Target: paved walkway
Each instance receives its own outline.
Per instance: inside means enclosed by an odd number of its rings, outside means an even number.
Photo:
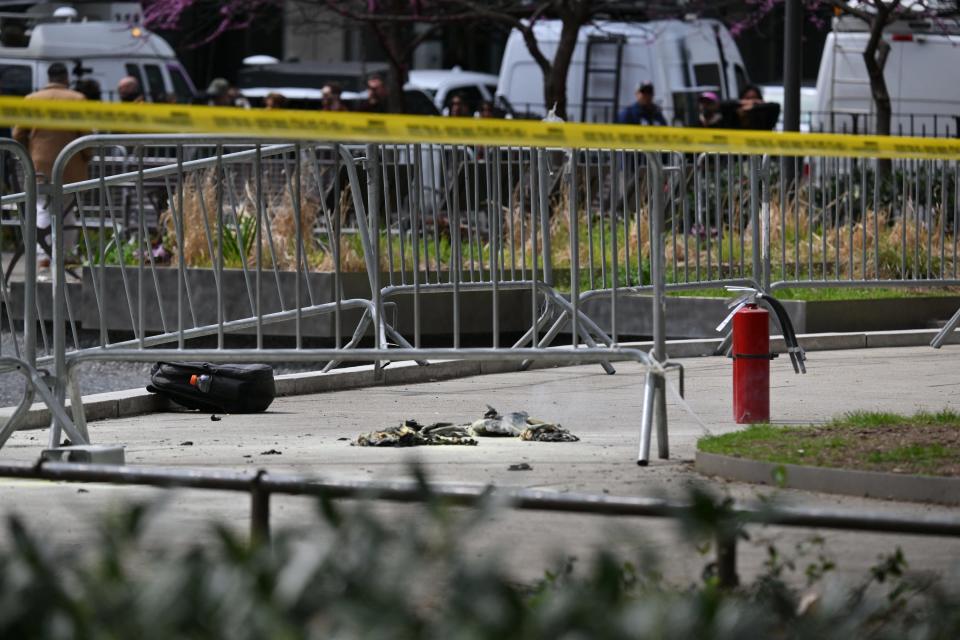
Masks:
[[[200,414],[162,414],[93,423],[90,430],[96,443],[127,443],[127,460],[132,464],[233,468],[253,467],[342,478],[397,478],[415,461],[424,465],[433,480],[628,495],[683,495],[685,483],[701,480],[690,468],[701,426],[672,399],[669,403],[671,459],[643,468],[635,466],[643,376],[638,366],[619,363],[616,376],[605,376],[599,367],[590,366],[495,375],[415,385],[360,390],[278,399],[267,415],[225,417],[217,423]],[[874,349],[812,353],[807,376],[795,376],[784,359],[773,362],[772,413],[777,423],[816,423],[852,409],[906,412],[960,407],[960,345],[937,351],[927,348]],[[695,579],[705,560],[680,544],[673,524],[652,520],[501,512],[476,537],[478,554],[498,546],[519,577],[537,577],[557,554],[585,557],[593,546],[613,540],[629,554],[648,544],[668,555],[667,572],[681,579]],[[396,450],[351,447],[348,438],[409,416],[424,421],[470,421],[480,416],[488,403],[503,411],[526,410],[540,418],[560,422],[583,438],[579,444],[526,443],[511,439],[483,439],[477,447],[439,447]],[[33,482],[0,481],[0,510],[24,512],[33,525],[47,529],[51,537],[80,546],[90,532],[91,514],[131,498],[148,498],[162,492],[137,488],[67,485]],[[882,552],[902,546],[913,568],[943,568],[945,559],[960,559],[960,541],[831,532],[824,534],[843,574],[863,571]],[[206,492],[180,492],[168,497],[147,539],[189,541],[201,534],[210,515],[245,528],[250,509],[244,496]],[[730,361],[716,357],[685,360],[689,404],[715,434],[737,429],[730,418]],[[777,497],[786,503],[912,514],[956,514],[956,509],[781,490]],[[292,498],[275,500],[274,525],[310,525],[318,520],[311,502]],[[17,433],[0,453],[6,460],[34,460],[45,437],[45,432]],[[755,528],[753,537],[778,539],[786,550],[813,532]],[[717,488],[745,501],[773,491],[744,484],[717,482]],[[764,551],[745,544],[740,565],[747,574],[761,565]],[[509,465],[524,462],[533,468],[528,471],[508,471]],[[411,507],[385,505],[384,512],[401,512]]]

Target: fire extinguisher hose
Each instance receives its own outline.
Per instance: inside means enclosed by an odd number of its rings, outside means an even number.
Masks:
[[[804,362],[806,358],[804,352],[797,339],[796,334],[788,313],[781,303],[777,299],[770,295],[759,291],[756,298],[764,300],[773,311],[782,332],[787,350],[795,371],[795,373],[806,373],[806,368]]]

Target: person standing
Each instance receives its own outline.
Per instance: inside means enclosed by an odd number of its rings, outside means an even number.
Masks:
[[[471,112],[464,98],[461,94],[457,93],[453,95],[446,115],[450,117],[471,117]]]
[[[118,82],[117,89],[117,94],[120,102],[129,103],[143,103],[144,99],[143,92],[139,80],[132,76],[125,76]]]
[[[273,110],[285,109],[287,104],[287,100],[285,96],[278,92],[271,92],[266,97],[264,103],[264,109]]]
[[[361,110],[365,112],[378,113],[389,113],[389,91],[383,77],[378,75],[373,75],[367,81],[368,96]]]
[[[623,124],[663,126],[668,125],[661,109],[654,101],[654,87],[652,83],[641,83],[636,90],[636,102],[622,110],[618,116],[617,122]]]
[[[54,162],[65,147],[86,133],[79,131],[52,130],[17,126],[13,128],[12,137],[27,149],[33,162],[39,183],[50,183]],[[58,62],[50,65],[47,72],[48,84],[43,88],[26,96],[25,100],[47,100],[84,101],[84,95],[68,88],[69,74],[65,65]],[[38,195],[36,220],[38,242],[37,259],[38,267],[44,269],[50,266],[51,212],[51,203],[49,194]],[[82,181],[88,178],[87,166],[92,150],[86,150],[73,156],[64,169],[63,184]],[[76,243],[76,230],[65,234],[64,244],[67,255],[71,254]],[[75,217],[71,206],[63,220],[65,225],[75,224]]]
[[[327,111],[349,111],[348,107],[344,104],[341,97],[342,93],[342,88],[337,82],[329,82],[322,87],[322,110]]]
[[[100,85],[95,79],[89,78],[83,78],[85,79],[78,80],[75,85],[75,90],[83,94],[87,100],[94,101],[102,101],[102,91]]]

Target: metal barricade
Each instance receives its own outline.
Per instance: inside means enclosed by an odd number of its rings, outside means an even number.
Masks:
[[[359,171],[367,176],[366,206],[355,197],[360,236],[371,279],[371,291],[379,292],[381,302],[412,295],[412,345],[422,345],[421,296],[438,293],[451,293],[451,333],[453,349],[462,347],[463,294],[486,292],[490,301],[484,304],[492,348],[501,348],[501,317],[505,315],[503,296],[528,291],[529,326],[513,344],[513,349],[529,345],[545,349],[556,336],[556,331],[543,331],[548,322],[561,323],[576,315],[579,337],[586,346],[613,345],[609,337],[555,288],[552,264],[552,215],[548,200],[555,178],[548,167],[548,153],[540,150],[484,147],[421,145],[368,145],[364,158],[346,159],[352,192],[361,194]],[[385,268],[386,282],[379,282],[379,272]],[[613,368],[604,362],[603,367],[612,374]]]
[[[38,343],[46,350],[47,336],[43,323],[39,322],[40,298],[38,294],[37,261],[37,181],[32,161],[25,148],[11,140],[0,140],[0,229],[4,232],[0,238],[0,264],[3,268],[0,280],[0,374],[5,377],[15,374],[22,379],[22,390],[19,401],[11,413],[0,422],[0,447],[4,444],[13,433],[23,428],[23,419],[37,395],[55,415],[61,419],[66,419],[66,413],[50,392],[45,372],[37,371]],[[16,385],[4,382],[4,391],[10,394]]]
[[[89,443],[75,368],[88,361],[257,361],[274,363],[368,361],[376,367],[395,359],[438,359],[597,362],[612,372],[611,361],[632,360],[648,367],[648,396],[665,393],[661,365],[640,350],[619,348],[552,285],[546,151],[517,151],[515,164],[498,150],[391,145],[341,145],[194,136],[99,135],[82,138],[65,149],[54,166],[53,207],[60,212],[74,199],[78,199],[80,269],[69,268],[62,215],[53,229],[53,392],[61,406],[69,395],[74,417],[56,416],[50,432],[50,447],[57,446],[63,428],[74,443]],[[481,290],[492,292],[494,338],[491,347],[466,347],[460,342],[455,308],[452,347],[428,348],[421,343],[420,294],[450,292],[456,308],[465,293]],[[533,323],[513,348],[503,348],[497,336],[498,300],[506,290],[529,290]],[[111,175],[104,162],[91,180],[64,185],[63,170],[70,158],[91,148],[101,157],[135,157],[138,161]],[[537,333],[558,314],[576,319],[585,349],[555,351]],[[527,213],[515,242],[531,244],[532,257],[508,278],[501,233]],[[640,417],[647,458],[653,428],[657,429],[661,456],[667,457],[665,400],[657,413],[651,400]],[[407,340],[388,318],[403,293],[414,298],[413,343]],[[318,346],[309,333],[321,316],[332,320],[332,346]],[[80,309],[65,292],[71,278],[81,278],[88,297]],[[126,223],[111,205],[125,191],[134,208]],[[503,212],[512,188],[517,190],[524,213]],[[286,336],[286,346],[266,346],[267,326]],[[318,290],[318,267],[331,271],[326,294]],[[357,322],[352,338],[344,344],[341,332],[343,322]],[[349,262],[369,287],[365,292],[344,268]],[[363,348],[360,341],[372,332],[372,348]],[[443,242],[442,218],[447,220],[449,240]],[[147,203],[150,189],[157,189],[156,204]],[[146,157],[165,159],[149,167]],[[146,216],[159,209],[156,223]],[[245,332],[246,343],[233,339]],[[519,179],[509,179],[514,167]]]

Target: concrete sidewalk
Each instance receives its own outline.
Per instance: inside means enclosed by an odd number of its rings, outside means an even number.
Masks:
[[[701,478],[690,470],[697,439],[704,430],[672,397],[669,402],[671,459],[640,468],[636,466],[643,373],[637,365],[622,363],[615,376],[606,376],[598,366],[540,370],[404,386],[382,387],[278,399],[267,415],[225,416],[217,423],[201,413],[160,414],[91,423],[91,435],[97,443],[126,443],[129,464],[232,468],[252,467],[340,478],[398,478],[416,461],[424,466],[433,480],[628,495],[684,495],[684,484]],[[811,353],[806,376],[795,376],[785,360],[773,362],[772,413],[777,423],[816,423],[853,409],[907,412],[960,408],[960,345],[936,351],[929,348],[875,349]],[[557,554],[585,557],[593,546],[609,543],[611,526],[624,552],[631,553],[644,543],[660,550],[671,560],[668,573],[680,579],[696,579],[705,560],[678,543],[673,524],[652,520],[533,514],[500,513],[476,542],[478,554],[497,547],[520,578],[536,578]],[[482,439],[477,447],[438,447],[411,449],[374,449],[349,446],[358,433],[395,423],[407,417],[423,421],[471,422],[483,413],[488,403],[501,411],[524,410],[541,419],[560,422],[583,439],[573,444],[528,443],[512,439]],[[81,546],[90,534],[91,515],[126,500],[153,497],[162,491],[134,488],[87,486],[29,482],[0,481],[0,509],[25,513],[28,521],[58,540]],[[842,573],[857,574],[875,562],[878,554],[902,546],[913,569],[943,569],[945,559],[960,558],[960,541],[826,531],[825,536]],[[189,541],[201,536],[209,516],[246,527],[250,507],[245,496],[204,492],[177,492],[168,496],[147,540]],[[731,420],[730,361],[721,357],[686,358],[688,404],[714,434],[737,429]],[[903,514],[956,514],[955,509],[780,490],[777,498],[787,503]],[[316,523],[315,508],[306,499],[275,499],[274,526]],[[0,454],[7,460],[34,460],[45,441],[45,432],[17,432]],[[754,528],[755,538],[776,539],[787,550],[811,531]],[[716,487],[746,501],[771,489],[721,481]],[[766,551],[744,544],[740,568],[748,574],[760,567]],[[508,471],[509,465],[524,462],[533,468],[528,471]],[[386,513],[409,511],[409,506],[382,506]]]

